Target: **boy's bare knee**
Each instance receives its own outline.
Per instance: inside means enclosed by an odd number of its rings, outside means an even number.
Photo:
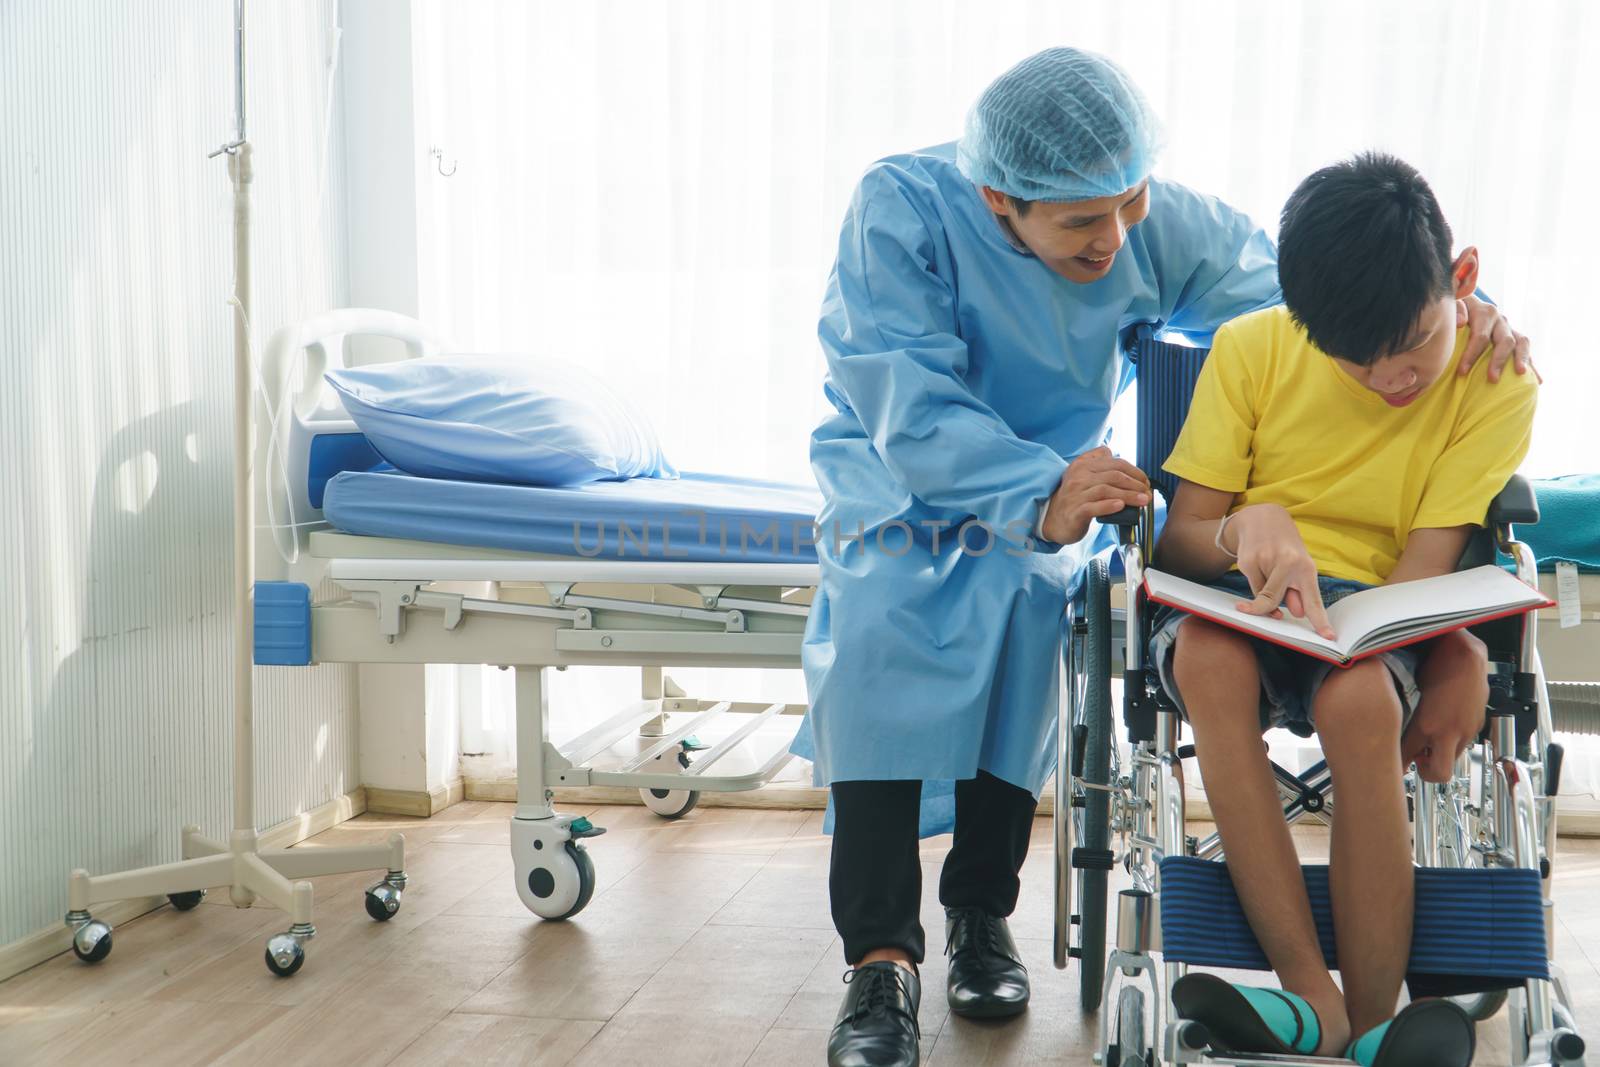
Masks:
[[[1385,665],[1375,658],[1330,673],[1313,698],[1316,729],[1331,766],[1341,752],[1398,750],[1403,712],[1393,679]]]
[[[1487,671],[1488,659],[1487,648],[1483,641],[1466,629],[1460,629],[1441,635],[1430,644],[1430,654],[1443,654],[1453,662],[1481,666]]]
[[[1173,676],[1180,691],[1185,694],[1185,704],[1193,721],[1197,708],[1203,717],[1208,707],[1205,701],[1197,702],[1189,695],[1201,692],[1221,679],[1231,687],[1248,687],[1252,693],[1257,693],[1259,684],[1254,650],[1248,639],[1236,631],[1196,617],[1184,619],[1177,632],[1173,656]]]
[[[1179,627],[1176,636],[1173,665],[1175,678],[1181,686],[1188,680],[1214,676],[1219,669],[1230,669],[1246,664],[1254,671],[1254,652],[1247,638],[1238,632],[1197,617],[1188,617]]]
[[[1474,691],[1479,693],[1483,702],[1487,703],[1489,662],[1487,648],[1481,640],[1466,630],[1458,630],[1441,636],[1429,644],[1419,675],[1419,681],[1425,689],[1448,684],[1458,693]]]

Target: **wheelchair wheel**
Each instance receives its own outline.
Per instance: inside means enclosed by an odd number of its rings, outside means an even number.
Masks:
[[[1089,565],[1085,589],[1087,633],[1083,635],[1079,669],[1075,727],[1075,752],[1082,752],[1081,766],[1073,768],[1074,776],[1086,786],[1106,786],[1109,782],[1112,712],[1110,688],[1111,653],[1110,582],[1105,559],[1094,559]],[[1097,1011],[1102,999],[1106,954],[1108,871],[1086,867],[1078,870],[1080,953],[1080,1001],[1083,1011]],[[1110,847],[1109,793],[1103,788],[1082,788],[1074,781],[1075,848],[1105,851]]]

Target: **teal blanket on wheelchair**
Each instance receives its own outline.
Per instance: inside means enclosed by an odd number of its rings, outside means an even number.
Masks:
[[[1556,562],[1569,561],[1577,564],[1582,571],[1600,572],[1600,473],[1569,475],[1532,482],[1540,510],[1540,520],[1537,524],[1519,528],[1516,533],[1534,552],[1541,570],[1553,570]]]
[[[1536,871],[1510,868],[1423,868],[1415,870],[1415,912],[1408,974],[1494,977],[1517,980],[1549,977],[1540,881]],[[1160,921],[1164,958],[1194,965],[1259,970],[1271,969],[1247,922],[1224,863],[1189,857],[1168,857],[1160,862]],[[1337,968],[1327,866],[1302,867],[1321,949],[1330,968]]]

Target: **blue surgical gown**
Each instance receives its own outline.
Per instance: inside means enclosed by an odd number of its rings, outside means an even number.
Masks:
[[[1275,247],[1243,214],[1175,183],[1151,180],[1148,218],[1131,230],[1108,275],[1088,285],[1067,281],[1013,243],[954,162],[953,144],[880,160],[862,177],[845,220],[818,327],[828,367],[825,393],[835,410],[813,432],[810,455],[824,500],[817,537],[821,576],[801,652],[811,706],[794,751],[813,759],[817,785],[843,780],[923,779],[923,835],[948,831],[953,824],[952,782],[985,771],[1037,794],[1053,769],[1061,625],[1065,604],[1087,559],[1111,540],[1103,530],[1070,547],[1034,540],[1035,526],[1069,459],[1104,443],[1113,402],[1133,378],[1119,340],[1138,323],[1156,323],[1203,339],[1229,318],[1279,300]]]

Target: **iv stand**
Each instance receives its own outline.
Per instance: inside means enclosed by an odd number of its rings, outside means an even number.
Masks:
[[[78,869],[70,874],[66,926],[72,930],[72,949],[79,959],[92,964],[106,958],[112,947],[112,927],[90,915],[91,904],[164,894],[179,912],[198,906],[208,888],[226,886],[233,905],[248,908],[259,898],[290,915],[291,927],[266,941],[266,964],[275,975],[292,976],[304,962],[304,943],[313,937],[311,877],[374,869],[386,871],[384,878],[366,891],[366,908],[372,918],[383,921],[397,913],[405,885],[403,836],[395,832],[385,844],[295,851],[259,848],[253,809],[254,502],[252,432],[254,375],[249,344],[250,278],[250,185],[253,179],[252,152],[245,127],[244,0],[234,0],[235,136],[208,156],[226,155],[233,191],[234,305],[233,449],[234,594],[232,686],[234,710],[233,753],[233,830],[226,845],[201,835],[196,825],[182,828],[182,861],[100,876]]]

